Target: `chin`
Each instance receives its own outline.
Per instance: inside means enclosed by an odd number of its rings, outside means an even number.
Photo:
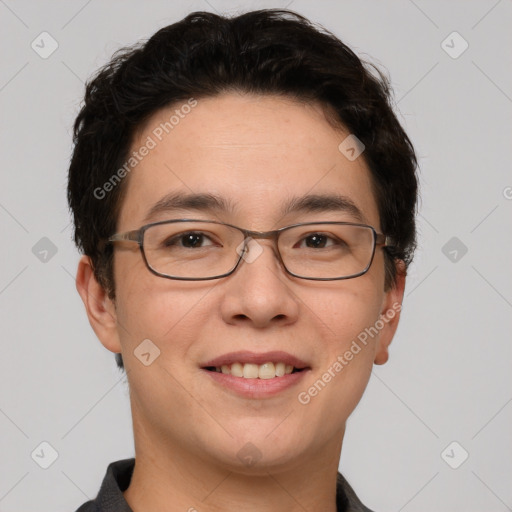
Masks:
[[[224,437],[216,443],[212,441],[217,450],[210,450],[211,455],[227,470],[242,474],[268,476],[268,472],[281,472],[294,466],[304,450],[303,435],[298,427],[293,429],[282,429],[277,436],[276,427],[284,418],[276,418],[273,422],[266,421],[248,431],[247,429],[241,428],[235,430],[231,429],[232,438]]]
[[[301,455],[298,451],[296,445],[294,449],[283,447],[279,447],[274,444],[269,443],[261,449],[251,442],[247,442],[242,448],[235,452],[226,453],[222,454],[218,461],[226,470],[231,471],[238,474],[250,476],[261,476],[268,477],[269,473],[274,474],[282,472],[290,469],[297,465]]]

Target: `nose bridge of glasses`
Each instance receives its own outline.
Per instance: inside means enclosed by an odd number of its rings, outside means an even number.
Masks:
[[[263,231],[255,231],[251,230],[243,229],[244,238],[244,242],[245,246],[250,245],[253,241],[259,246],[266,245],[261,243],[262,240],[269,240],[269,245],[274,251],[278,250],[277,244],[277,240],[279,235],[279,230]]]
[[[246,238],[259,239],[276,239],[278,235],[279,231],[278,230],[264,231],[256,231],[239,228],[244,233],[244,237]]]
[[[279,234],[279,230],[265,231],[258,231],[243,229],[240,228],[244,236],[244,240],[237,248],[237,252],[241,259],[249,263],[251,263],[260,258],[261,255],[264,251],[264,246],[267,245],[271,250],[275,259],[276,257],[279,262],[283,261],[278,246],[277,241]]]

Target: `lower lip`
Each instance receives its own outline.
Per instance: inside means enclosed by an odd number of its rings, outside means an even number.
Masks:
[[[219,372],[201,369],[206,373],[217,383],[234,391],[238,394],[248,398],[266,398],[274,396],[287,389],[299,383],[310,370],[306,369],[299,372],[284,375],[284,376],[267,379],[249,379],[241,377],[236,377],[232,375]]]

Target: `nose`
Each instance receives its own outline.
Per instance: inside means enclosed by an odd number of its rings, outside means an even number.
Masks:
[[[246,245],[246,250],[238,267],[234,273],[225,280],[225,292],[222,299],[221,310],[224,321],[229,324],[250,324],[257,329],[275,325],[283,326],[295,323],[299,316],[299,309],[300,303],[294,291],[296,285],[284,269],[279,260],[277,251],[271,240],[259,240],[249,239]]]

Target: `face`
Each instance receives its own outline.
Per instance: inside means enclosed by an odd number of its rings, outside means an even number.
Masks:
[[[271,239],[256,240],[262,251],[254,261],[243,260],[233,275],[221,279],[195,282],[166,279],[150,273],[136,243],[116,242],[114,261],[116,304],[111,303],[90,278],[89,291],[100,299],[88,308],[92,326],[107,349],[122,353],[128,376],[137,448],[167,450],[238,471],[280,470],[330,456],[340,449],[346,420],[362,396],[374,364],[387,360],[387,347],[394,333],[399,315],[396,304],[402,302],[403,278],[390,290],[384,291],[384,261],[382,248],[377,248],[369,272],[357,278],[334,281],[310,281],[289,276],[279,264]],[[351,161],[337,148],[349,133],[331,127],[319,106],[305,105],[278,97],[229,94],[201,100],[158,140],[153,131],[168,120],[179,105],[156,113],[139,132],[132,149],[143,147],[149,136],[157,143],[130,173],[118,222],[118,232],[139,229],[143,224],[171,219],[188,218],[218,220],[256,231],[267,231],[300,222],[329,221],[365,222],[380,232],[379,218],[368,169],[362,157]],[[252,380],[207,370],[205,365],[219,358],[241,363],[258,362],[259,355],[273,363],[291,361],[304,370],[271,379]],[[232,211],[183,208],[161,211],[146,221],[149,210],[168,193],[215,194],[233,205]],[[301,211],[284,215],[280,211],[291,199],[313,194],[326,195],[342,194],[360,210],[360,219],[350,210]],[[161,352],[147,367],[133,354],[144,339]],[[87,289],[87,258],[83,259],[78,281]],[[248,465],[246,455],[260,460],[253,468]],[[360,335],[373,326],[372,336]]]

